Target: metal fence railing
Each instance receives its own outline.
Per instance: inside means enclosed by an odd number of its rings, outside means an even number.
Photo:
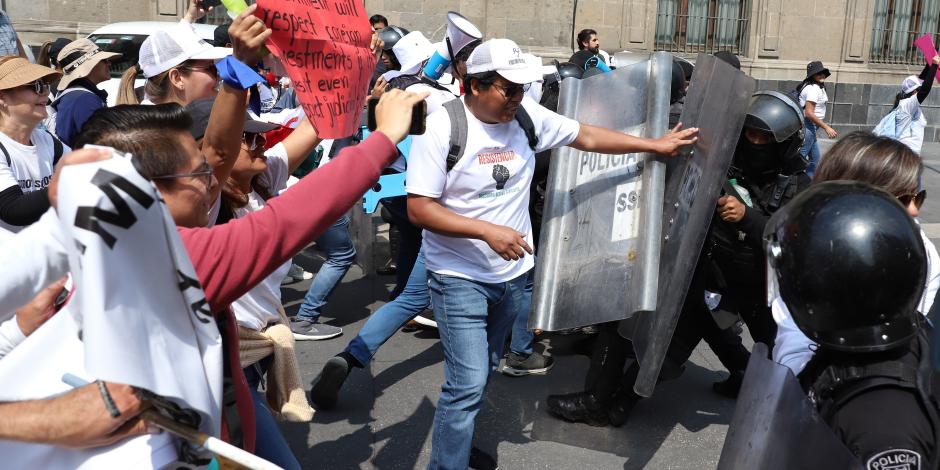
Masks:
[[[750,0],[658,0],[658,6],[655,39],[655,46],[657,50],[692,54],[700,52],[710,53],[725,50],[740,54],[746,51],[749,25]]]
[[[931,34],[937,41],[938,20],[940,20],[940,0],[875,0],[875,9],[873,13],[873,30],[870,54],[870,63],[915,65],[924,63],[920,52],[912,43],[916,38],[925,34]]]

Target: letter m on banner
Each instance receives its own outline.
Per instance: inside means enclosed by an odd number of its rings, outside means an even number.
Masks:
[[[116,241],[116,237],[106,230],[100,223],[104,222],[125,229],[129,228],[138,221],[128,203],[116,192],[119,188],[144,208],[149,208],[154,201],[148,194],[123,177],[103,169],[99,169],[90,181],[104,193],[115,208],[113,212],[97,206],[82,206],[77,208],[74,226],[96,233],[112,249]]]

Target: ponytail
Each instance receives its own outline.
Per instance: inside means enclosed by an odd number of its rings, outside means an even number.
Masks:
[[[58,68],[52,63],[53,59],[50,55],[51,50],[53,43],[52,41],[45,41],[41,46],[36,60],[36,64],[55,69]]]
[[[135,91],[135,79],[140,70],[139,65],[134,64],[125,71],[121,78],[120,84],[118,89],[117,104],[125,104],[136,105],[140,103]]]

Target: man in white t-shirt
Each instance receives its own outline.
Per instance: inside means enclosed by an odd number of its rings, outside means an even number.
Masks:
[[[804,143],[799,152],[808,162],[806,173],[811,178],[821,157],[816,135],[817,129],[822,129],[831,140],[839,135],[834,129],[823,121],[826,117],[828,98],[824,82],[832,73],[819,61],[812,61],[807,66],[807,75],[801,86],[799,97],[799,105],[804,111],[804,120],[805,124]]]
[[[541,71],[526,61],[519,46],[507,39],[494,39],[481,44],[469,57],[464,85],[463,109],[468,124],[466,144],[450,170],[447,162],[452,124],[445,108],[428,117],[426,133],[413,139],[407,182],[409,216],[415,224],[425,228],[424,247],[434,310],[445,354],[445,379],[433,426],[431,469],[466,469],[471,460],[492,459],[471,446],[475,418],[480,409],[489,373],[495,370],[502,354],[503,342],[520,309],[530,305],[525,292],[526,277],[533,266],[531,225],[528,213],[529,191],[537,152],[567,145],[586,151],[617,154],[649,152],[671,155],[681,146],[693,143],[698,129],[672,132],[658,139],[644,139],[593,126],[580,124],[522,98],[529,84],[542,78]],[[526,134],[514,118],[521,105],[530,117],[539,142],[531,149]]]

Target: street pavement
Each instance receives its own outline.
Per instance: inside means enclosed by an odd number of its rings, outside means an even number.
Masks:
[[[544,334],[539,346],[556,359],[556,365],[547,375],[515,378],[494,374],[476,427],[475,444],[498,458],[501,469],[707,469],[716,467],[736,402],[713,394],[710,383],[724,379],[727,373],[704,343],[699,345],[681,378],[658,385],[655,396],[640,403],[623,428],[598,428],[556,420],[547,414],[544,401],[548,394],[581,391],[588,364],[590,338],[578,335],[567,336]],[[424,468],[428,464],[433,416],[443,376],[442,352],[436,330],[423,330],[413,333],[398,332],[379,351],[373,363],[350,374],[335,410],[317,412],[311,424],[285,423],[282,428],[304,469],[401,469]],[[344,328],[344,335],[330,340],[297,342],[297,351],[303,377],[308,389],[325,362],[344,348],[360,329],[369,315],[383,304],[394,281],[391,276],[364,277],[362,271],[355,265],[334,293],[321,321]],[[935,243],[940,242],[940,197],[940,169],[940,144],[925,145],[923,185],[928,189],[928,199],[921,213],[922,226]],[[309,280],[282,288],[285,307],[292,316],[302,302]],[[323,261],[311,247],[299,259],[300,264],[314,273]],[[380,243],[374,253],[379,265],[387,254],[387,245]],[[821,142],[826,149],[832,142]]]

